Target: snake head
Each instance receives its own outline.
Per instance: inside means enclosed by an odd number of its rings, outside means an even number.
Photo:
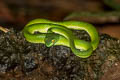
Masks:
[[[44,40],[45,41],[45,45],[48,47],[50,47],[54,45],[55,45],[55,44],[59,39],[59,35],[57,34],[52,33],[48,33],[47,35],[46,33],[46,36]]]

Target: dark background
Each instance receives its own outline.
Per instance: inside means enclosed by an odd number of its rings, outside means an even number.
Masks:
[[[105,4],[104,4],[103,0],[0,0],[0,26],[6,27],[9,28],[13,27],[18,30],[22,30],[25,25],[29,21],[36,18],[43,18],[56,21],[63,21],[66,16],[73,12],[77,12],[77,11],[81,12],[85,11],[90,12],[98,12],[109,11],[113,11],[113,9],[108,6]],[[104,33],[108,34],[112,36],[120,39],[120,24],[118,23],[105,23],[101,24],[95,23],[91,23],[96,26],[96,27],[100,33]],[[87,21],[87,17],[84,16],[85,19],[82,21]],[[114,0],[117,1],[119,3],[120,1],[118,0]],[[89,20],[88,22],[90,23]],[[92,20],[91,18],[90,20]]]

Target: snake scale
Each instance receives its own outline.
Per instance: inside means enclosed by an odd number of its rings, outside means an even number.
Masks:
[[[99,43],[99,38],[98,33],[94,27],[93,25],[83,22],[75,21],[70,21],[56,22],[45,19],[36,19],[31,21],[24,27],[23,32],[25,37],[27,41],[34,43],[41,43],[46,44],[47,47],[49,47],[53,45],[61,45],[65,46],[70,47],[73,53],[77,56],[82,58],[86,58],[90,56],[92,52],[96,49]],[[91,41],[92,42],[88,42],[84,40],[80,40],[75,36],[71,30],[71,29],[78,30],[84,30],[90,35]]]

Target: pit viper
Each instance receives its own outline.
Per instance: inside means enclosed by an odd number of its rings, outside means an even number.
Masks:
[[[65,46],[70,47],[73,53],[77,56],[82,58],[86,58],[90,56],[92,53],[97,47],[99,43],[99,36],[97,31],[94,26],[90,24],[85,22],[73,21],[68,21],[58,22],[52,21],[45,19],[36,19],[31,21],[24,27],[23,31],[24,37],[25,35],[26,40],[32,43],[41,43],[46,44],[47,47],[49,47],[53,45],[61,45]],[[73,33],[71,29],[76,30],[85,30],[89,35],[91,39],[91,41],[90,42],[83,40],[78,39],[74,34],[73,36]]]

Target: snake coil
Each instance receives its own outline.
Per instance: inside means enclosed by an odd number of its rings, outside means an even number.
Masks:
[[[99,38],[98,33],[94,27],[93,25],[83,22],[76,21],[72,21],[56,22],[44,19],[36,19],[31,21],[24,27],[23,32],[25,37],[27,41],[34,43],[41,43],[46,44],[48,43],[54,43],[54,45],[63,45],[71,48],[72,52],[77,56],[81,57],[82,58],[86,58],[90,56],[93,51],[94,50],[96,49],[99,43]],[[92,42],[83,41],[85,40],[80,40],[76,37],[75,37],[70,29],[79,30],[84,30],[90,35],[91,41]],[[50,41],[52,42],[49,42],[49,38],[50,40],[51,38],[56,40],[56,42],[53,40]],[[35,33],[35,32],[39,32],[40,33]]]

